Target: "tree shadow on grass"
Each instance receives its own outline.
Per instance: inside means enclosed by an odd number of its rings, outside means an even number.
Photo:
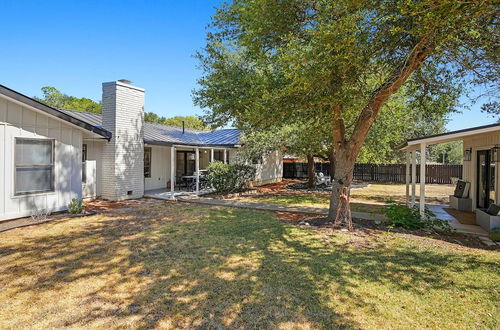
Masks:
[[[366,249],[355,249],[346,242],[326,244],[318,239],[318,235],[278,221],[268,212],[178,204],[160,206],[138,209],[131,214],[110,214],[85,219],[72,226],[71,222],[46,224],[47,235],[33,232],[22,237],[22,242],[16,245],[1,245],[0,260],[5,262],[0,273],[0,284],[7,285],[11,295],[33,293],[31,303],[46,304],[43,294],[55,290],[67,295],[74,295],[77,311],[59,315],[50,326],[90,326],[105,320],[110,325],[141,327],[207,328],[212,327],[255,327],[270,328],[296,326],[360,328],[350,311],[356,308],[376,310],[384,307],[373,303],[373,297],[360,293],[359,286],[362,281],[421,295],[426,290],[446,290],[451,285],[464,285],[460,289],[474,289],[474,285],[454,284],[448,274],[483,267],[494,268],[499,266],[472,255],[466,257],[401,247],[394,249],[381,245]],[[87,289],[73,292],[70,288],[80,284]],[[343,310],[337,309],[338,305],[349,306]]]

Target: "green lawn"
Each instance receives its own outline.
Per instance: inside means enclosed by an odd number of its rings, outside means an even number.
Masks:
[[[432,239],[402,234],[367,231],[328,233],[282,223],[271,212],[170,203],[144,208],[137,208],[132,212],[105,214],[89,217],[69,219],[0,233],[0,324],[2,328],[48,327],[109,328],[165,327],[170,328],[333,328],[337,326],[355,328],[499,328],[499,312],[500,254],[496,252],[469,248]]]
[[[405,203],[405,195],[406,189],[405,185],[399,184],[371,184],[365,188],[355,189],[351,191],[350,202],[352,211],[378,213],[387,200],[393,200],[401,203]],[[271,192],[265,192],[260,194],[235,198],[240,201],[251,202],[258,202],[290,206],[295,206],[324,208],[329,206],[330,193],[324,192],[304,192],[282,189],[282,190]],[[448,203],[448,196],[453,193],[454,186],[450,185],[442,185],[430,184],[426,186],[426,202],[444,204]],[[417,192],[417,201],[419,195]]]

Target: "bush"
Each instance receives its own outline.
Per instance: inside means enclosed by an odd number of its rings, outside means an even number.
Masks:
[[[446,232],[451,232],[451,227],[447,221],[443,221],[436,218],[435,214],[426,208],[425,209],[424,217],[421,216],[418,206],[408,207],[405,205],[398,204],[394,201],[390,201],[388,206],[384,207],[383,211],[387,217],[386,221],[390,227],[399,227],[411,230],[422,229],[439,229]]]
[[[82,213],[84,209],[83,203],[84,202],[80,199],[73,198],[69,204],[68,205],[68,211],[73,214],[77,214]]]
[[[240,191],[247,186],[249,182],[255,178],[255,168],[249,165],[237,164],[227,164],[217,161],[212,163],[207,167],[208,172],[207,179],[210,186],[218,193],[230,193]]]
[[[499,242],[500,240],[500,228],[495,228],[490,232],[489,236],[492,241]]]

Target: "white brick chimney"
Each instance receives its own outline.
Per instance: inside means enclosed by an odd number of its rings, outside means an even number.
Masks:
[[[128,80],[102,83],[102,105],[103,127],[112,133],[112,139],[103,146],[103,162],[102,197],[111,200],[118,200],[142,197],[144,193],[144,167],[143,163],[144,151],[144,133],[143,129],[144,115],[144,89],[132,86]]]

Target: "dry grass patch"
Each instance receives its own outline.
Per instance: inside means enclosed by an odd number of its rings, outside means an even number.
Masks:
[[[388,200],[393,200],[401,203],[405,203],[405,195],[406,189],[405,185],[399,184],[370,184],[369,186],[351,191],[351,210],[356,212],[379,213]],[[282,188],[271,191],[261,189],[259,194],[233,198],[236,200],[244,202],[256,202],[280,205],[302,207],[328,208],[330,199],[330,193],[326,192],[310,192],[296,191]],[[438,185],[430,184],[426,186],[426,203],[437,204],[444,204],[448,203],[448,196],[453,194],[454,185]],[[419,196],[417,188],[417,201]]]
[[[283,223],[271,212],[172,203],[135,209],[134,212],[106,214],[49,223],[35,227],[20,228],[0,234],[0,327],[5,328],[55,328],[65,327],[88,328],[149,328],[154,327],[177,328],[330,328],[334,327],[363,328],[457,328],[498,327],[498,306],[500,273],[498,252],[477,250],[431,239],[398,234],[378,233],[363,236],[340,232],[328,234]]]

